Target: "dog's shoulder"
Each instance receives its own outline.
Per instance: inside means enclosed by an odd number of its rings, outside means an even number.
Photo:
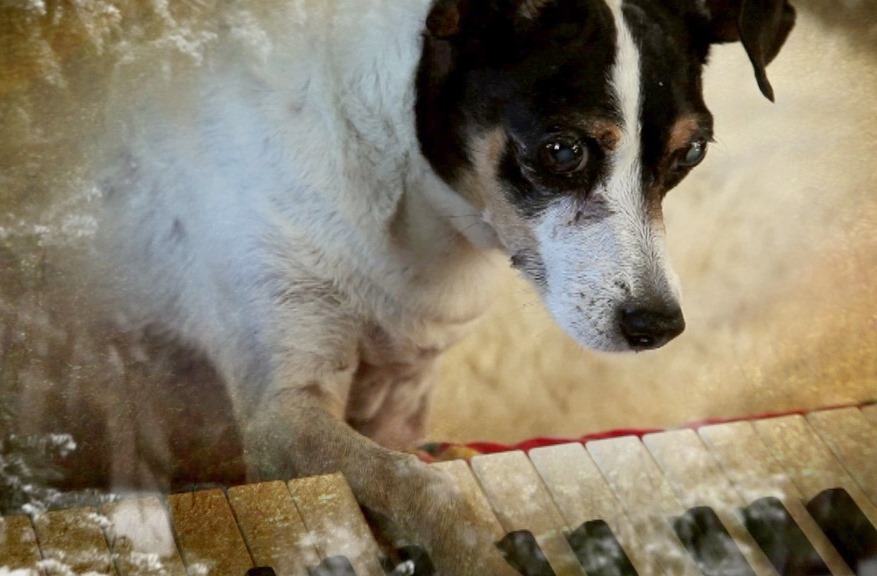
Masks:
[[[112,265],[130,269],[130,298],[145,315],[161,315],[188,326],[215,324],[217,300],[225,297],[228,306],[272,307],[289,287],[319,290],[331,285],[355,298],[356,308],[387,320],[414,312],[428,318],[456,321],[477,315],[446,284],[453,278],[469,287],[483,285],[480,259],[435,210],[468,211],[466,206],[436,206],[437,199],[455,198],[419,152],[414,115],[415,77],[421,54],[423,23],[431,3],[425,0],[402,3],[383,0],[372,3],[299,1],[271,10],[224,14],[232,24],[186,75],[159,74],[147,80],[121,77],[116,113],[124,128],[117,137],[120,147],[105,178],[107,247],[115,254]],[[172,311],[181,307],[193,318],[175,319]],[[272,314],[256,309],[252,322]],[[221,279],[227,291],[218,294],[215,279]]]

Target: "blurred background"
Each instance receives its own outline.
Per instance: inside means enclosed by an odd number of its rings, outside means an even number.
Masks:
[[[752,416],[767,412],[815,408],[877,399],[877,3],[872,0],[794,0],[799,13],[798,25],[768,73],[777,94],[775,105],[760,96],[746,55],[738,43],[716,47],[704,78],[706,103],[714,114],[717,139],[704,162],[664,201],[669,250],[682,284],[687,330],[662,350],[635,355],[611,356],[582,350],[555,326],[530,288],[509,271],[506,290],[480,327],[446,358],[433,412],[432,435],[435,439],[514,441],[545,434],[569,437],[620,427],[670,427],[705,418]]]
[[[715,115],[717,140],[704,163],[664,202],[670,252],[683,287],[687,332],[660,351],[613,357],[581,349],[555,326],[530,288],[508,269],[503,292],[476,331],[445,357],[435,397],[429,437],[434,440],[513,442],[536,436],[575,436],[619,427],[673,427],[704,418],[752,416],[767,412],[815,408],[877,400],[877,2],[871,0],[793,0],[800,13],[797,28],[768,72],[778,97],[774,105],[760,95],[744,51],[738,44],[716,47],[705,77],[706,101]],[[90,357],[89,343],[57,329],[45,301],[46,286],[64,280],[64,271],[48,268],[45,255],[58,246],[68,250],[90,235],[96,222],[88,215],[94,195],[87,151],[97,147],[105,104],[120,96],[108,90],[112,75],[122,68],[134,78],[140,65],[172,75],[196,65],[216,34],[207,17],[212,2],[167,2],[160,0],[0,0],[0,365],[0,435],[22,426],[8,395],[33,392],[26,404],[50,418],[66,399],[57,397],[58,363]],[[93,384],[92,396],[85,399],[97,422],[108,413],[121,421],[131,415],[112,410],[113,399],[99,384],[114,374],[78,375]],[[64,438],[18,448],[18,454],[68,451]],[[243,15],[237,25],[245,41],[259,42],[259,30]],[[219,431],[212,442],[225,443],[228,431]],[[180,405],[200,403],[184,393]],[[124,387],[115,387],[126,402],[132,399]],[[191,419],[184,424],[190,429],[207,424]],[[48,391],[49,400],[38,399],[35,390]]]

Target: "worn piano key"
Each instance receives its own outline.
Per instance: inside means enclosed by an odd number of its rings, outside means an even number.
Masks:
[[[123,500],[103,506],[101,511],[108,521],[105,533],[111,549],[119,576],[150,576],[158,571],[167,576],[185,576],[186,571],[179,555],[165,508],[157,498],[148,498]]]
[[[529,456],[568,526],[574,528],[569,538],[574,551],[590,576],[600,576],[604,570],[607,574],[650,576],[658,576],[664,573],[657,564],[649,559],[631,523],[622,510],[605,480],[583,445],[573,443],[531,450]],[[597,538],[608,529],[617,543],[617,548],[605,537]],[[595,549],[606,551],[601,555],[594,554]],[[605,530],[598,524],[591,522],[603,522]],[[592,536],[583,541],[582,536]]]
[[[464,499],[484,529],[489,531],[495,542],[499,541],[505,534],[503,527],[495,515],[487,498],[481,489],[470,467],[464,460],[455,460],[430,465],[440,469],[448,474],[460,492],[460,497]]]
[[[320,559],[286,484],[278,481],[234,487],[228,490],[227,496],[255,566],[270,566],[278,576],[307,576],[307,568],[319,564]]]
[[[505,536],[506,532],[493,510],[473,471],[465,461],[457,460],[437,463],[430,465],[442,470],[448,474],[459,491],[459,497],[466,502],[482,530],[486,530],[495,543],[500,543]]]
[[[349,561],[357,576],[384,576],[380,561],[381,552],[349,487],[342,475],[333,474],[322,476],[292,480],[287,484],[305,525],[312,537],[314,545],[322,558],[344,557]]]
[[[774,459],[749,421],[701,427],[698,433],[744,502],[753,503],[763,498],[772,497],[779,501],[816,551],[833,576],[853,576],[852,570],[848,567],[803,505],[801,492],[779,462]],[[774,550],[775,569],[782,574],[821,574],[819,561],[808,556],[782,555]],[[795,529],[787,529],[792,539],[772,548],[794,550]],[[775,537],[783,535],[776,532]]]
[[[5,569],[13,572],[18,570],[23,572],[22,576],[36,576],[39,562],[41,558],[35,534],[29,517],[22,515],[0,518],[0,569]]]
[[[584,575],[584,571],[565,538],[564,532],[568,527],[552,501],[539,476],[523,452],[509,452],[475,457],[471,462],[472,469],[505,532],[514,532],[524,530],[531,532],[554,572],[558,576]]]
[[[116,575],[102,527],[104,520],[93,507],[51,511],[40,514],[34,518],[34,528],[45,562],[47,576],[67,576],[71,574],[88,574],[92,576],[103,575],[112,576]]]
[[[458,491],[458,497],[465,501],[480,529],[491,536],[494,542],[500,541],[504,534],[503,528],[493,512],[487,499],[480,487],[468,464],[462,460],[433,463],[431,467],[441,470],[448,476]],[[432,576],[435,569],[427,552],[407,535],[399,533],[390,533],[383,527],[382,536],[389,537],[390,541],[395,547],[399,562],[395,564],[385,561],[385,570],[392,576],[403,576],[410,573],[420,576]]]
[[[716,463],[696,433],[691,430],[679,430],[644,436],[643,442],[663,472],[680,501],[687,508],[708,507],[713,510],[726,533],[719,530],[715,531],[713,546],[726,546],[728,557],[719,561],[731,566],[734,554],[741,555],[757,576],[775,576],[776,572],[768,559],[746,529],[741,518],[736,512],[745,504]],[[711,521],[701,512],[689,514],[689,519],[696,524],[696,520]],[[705,558],[698,563],[704,565]],[[710,570],[702,568],[709,575]],[[743,573],[742,567],[738,570]]]
[[[639,534],[641,540],[649,545],[654,556],[668,575],[698,575],[702,574],[676,534],[670,520],[684,512],[684,508],[678,501],[670,486],[638,438],[624,437],[589,442],[586,447]]]
[[[221,490],[215,489],[169,495],[167,499],[173,526],[189,576],[196,576],[206,572],[211,576],[242,576],[253,566],[251,559],[224,494]]]
[[[877,526],[877,508],[852,479],[831,451],[822,441],[802,416],[791,416],[755,421],[753,425],[760,436],[771,450],[772,455],[788,470],[793,474],[793,479],[800,489],[806,500],[811,500],[824,490],[835,488],[844,488],[850,495],[872,524]]]
[[[822,576],[832,573],[779,498],[767,497],[752,502],[742,510],[745,526],[778,572],[783,576]]]
[[[872,503],[877,503],[877,426],[872,425],[859,409],[853,408],[814,412],[807,415],[806,420],[831,450],[849,474],[870,499]]]
[[[807,504],[807,508],[847,563],[860,576],[877,576],[877,529],[865,516],[856,503],[843,488],[824,490]]]

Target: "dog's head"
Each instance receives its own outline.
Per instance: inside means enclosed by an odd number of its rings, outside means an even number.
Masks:
[[[661,199],[703,159],[712,136],[712,118],[702,99],[701,73],[711,44],[741,40],[753,64],[758,84],[769,99],[774,97],[764,69],[779,51],[794,23],[795,13],[786,0],[436,0],[428,19],[418,80],[417,123],[422,149],[436,171],[478,211],[483,225],[493,230],[514,265],[536,285],[553,316],[577,340],[590,347],[607,350],[642,350],[661,346],[684,330],[677,282],[665,255]]]

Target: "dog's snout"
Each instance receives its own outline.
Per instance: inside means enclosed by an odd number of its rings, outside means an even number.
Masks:
[[[653,306],[629,306],[621,309],[619,321],[621,333],[634,350],[645,350],[659,348],[683,332],[685,323],[681,309],[677,306],[668,307],[664,305]]]

